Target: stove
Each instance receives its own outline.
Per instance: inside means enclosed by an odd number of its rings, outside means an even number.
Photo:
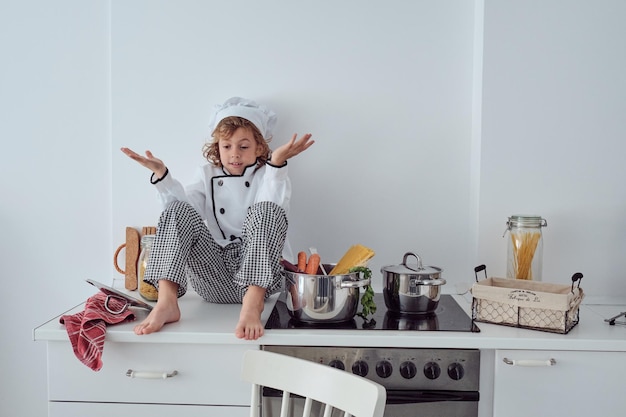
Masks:
[[[480,380],[480,353],[479,349],[401,348],[361,347],[357,346],[347,347],[265,345],[261,349],[322,364],[372,380],[384,386],[387,394],[384,417],[439,417],[443,416],[458,417],[478,417],[479,390]],[[262,391],[262,415],[266,417],[281,417],[281,400],[284,392],[265,387]],[[307,408],[302,398],[291,397],[289,401],[289,417],[308,415],[319,417],[326,416],[322,407],[315,408],[320,403],[312,403],[310,415],[303,412]],[[332,417],[341,417],[342,413],[333,410]]]
[[[264,345],[262,349],[327,365],[376,381],[386,388],[387,396],[384,417],[432,417],[449,416],[478,417],[480,356],[479,349],[418,348],[351,346],[276,346]],[[281,293],[264,328],[277,330],[298,329],[334,329],[338,330],[387,331],[391,330],[473,332],[480,331],[471,318],[450,294],[441,295],[437,308],[432,314],[399,314],[387,311],[382,292],[374,295],[377,311],[365,319],[359,316],[342,323],[306,323],[291,317],[286,302],[286,293]],[[280,402],[281,393],[264,387],[262,397],[263,416],[274,417],[281,415]],[[293,397],[290,401],[290,417],[301,415],[305,406],[301,400]],[[311,415],[321,417],[324,409],[316,410]],[[341,417],[333,413],[331,417]]]
[[[434,331],[477,332],[481,332],[471,318],[461,307],[452,296],[447,294],[441,295],[437,308],[433,313],[423,314],[401,314],[387,311],[382,293],[376,293],[374,298],[377,308],[376,313],[368,316],[367,320],[359,316],[355,316],[352,320],[339,323],[306,323],[291,317],[286,304],[286,293],[281,293],[265,325],[265,329],[326,329],[349,330],[367,330],[372,331],[383,330]]]

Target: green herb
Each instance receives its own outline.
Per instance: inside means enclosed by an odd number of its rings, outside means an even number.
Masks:
[[[374,301],[374,292],[371,285],[366,285],[364,288],[364,292],[361,298],[361,302],[362,310],[357,314],[366,320],[367,320],[367,316],[376,312],[376,305]],[[355,272],[362,273],[365,279],[371,279],[371,270],[366,267],[354,267],[349,270],[350,274]]]

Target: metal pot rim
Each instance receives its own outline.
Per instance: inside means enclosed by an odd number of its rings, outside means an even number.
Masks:
[[[286,276],[291,277],[304,277],[310,279],[322,279],[341,280],[358,281],[365,280],[365,278],[361,276],[361,272],[349,272],[345,274],[326,275],[322,274],[307,274],[303,272],[294,272],[285,270],[284,272]],[[324,264],[325,269],[332,269],[335,264]]]

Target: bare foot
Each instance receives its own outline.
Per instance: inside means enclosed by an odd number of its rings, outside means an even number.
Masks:
[[[169,303],[161,303],[159,299],[156,305],[143,322],[134,327],[134,331],[137,335],[148,334],[159,331],[165,324],[178,321],[180,318],[180,312],[177,301],[173,304]]]
[[[165,324],[178,321],[181,316],[177,298],[178,284],[163,279],[159,281],[159,293],[156,305],[143,322],[134,327],[135,334],[140,335],[153,333],[159,331]]]
[[[260,318],[264,307],[265,292],[266,292],[265,288],[254,286],[250,286],[245,294],[242,305],[239,321],[235,329],[235,336],[241,339],[255,340],[264,335],[264,329]]]

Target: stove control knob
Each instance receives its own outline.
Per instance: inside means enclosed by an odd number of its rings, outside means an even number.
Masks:
[[[343,362],[341,360],[335,359],[336,360],[332,360],[329,362],[329,366],[330,366],[337,369],[344,370],[345,370],[345,366]]]
[[[379,377],[383,378],[387,378],[391,375],[393,371],[393,367],[391,363],[390,362],[386,360],[381,360],[383,361],[378,362],[376,366],[376,372]]]
[[[363,377],[367,376],[369,369],[367,362],[361,360],[357,360],[352,366],[352,370],[353,374]]]
[[[440,376],[441,372],[441,370],[438,364],[434,362],[429,362],[425,364],[424,369],[424,374],[427,378],[432,380],[436,379]]]
[[[406,379],[411,379],[415,377],[417,373],[417,369],[414,363],[410,361],[404,361],[400,366],[400,374]]]
[[[450,378],[454,380],[460,380],[463,378],[464,374],[464,370],[463,366],[459,363],[458,362],[454,362],[449,365],[447,371]]]

